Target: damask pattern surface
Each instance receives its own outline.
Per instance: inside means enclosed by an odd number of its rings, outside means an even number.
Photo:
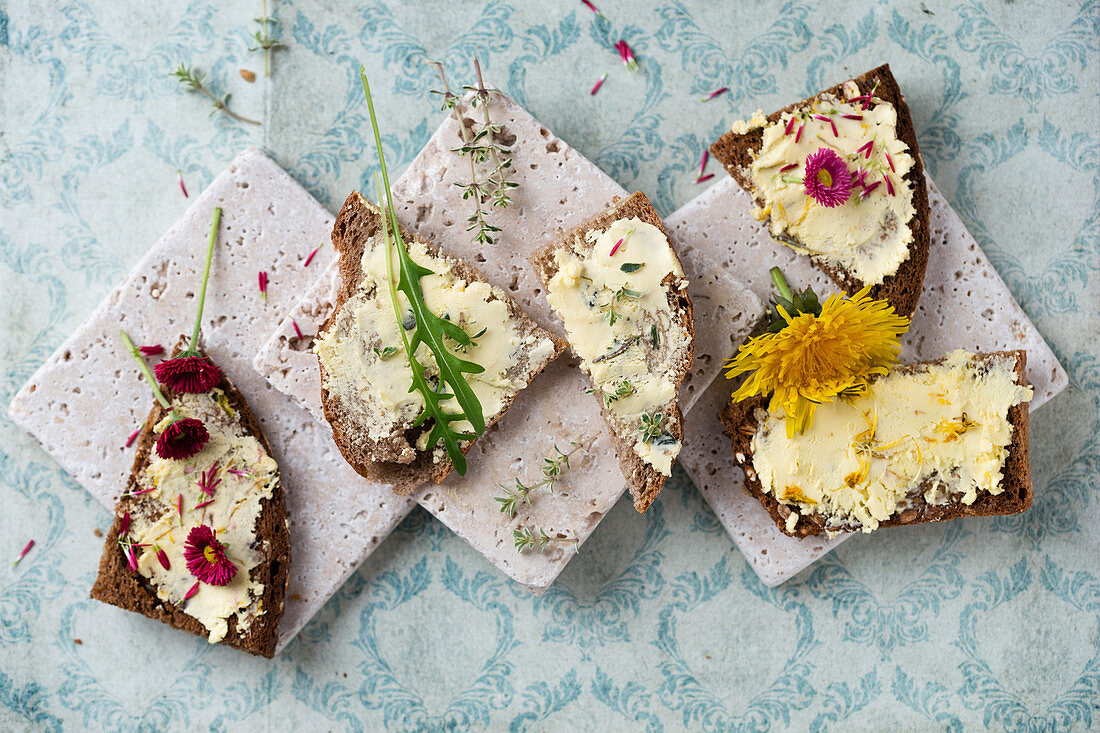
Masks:
[[[642,188],[666,215],[706,187],[695,183],[701,150],[736,118],[771,109],[888,60],[907,95],[928,170],[1069,371],[1071,387],[1033,416],[1031,453],[1037,500],[1026,515],[884,531],[852,540],[793,580],[772,590],[759,583],[682,470],[644,517],[622,500],[544,597],[528,595],[420,509],[411,514],[277,660],[252,659],[87,599],[108,515],[29,438],[0,413],[0,555],[14,559],[30,538],[37,544],[17,566],[0,566],[0,729],[121,729],[545,730],[553,727],[661,730],[902,729],[1086,730],[1100,725],[1100,189],[1100,3],[886,2],[597,1],[602,18],[578,2],[389,1],[354,7],[311,0],[269,1],[283,45],[273,51],[270,78],[252,39],[261,3],[0,0],[0,291],[5,337],[0,344],[0,401],[2,405],[185,208],[176,170],[194,193],[246,145],[260,145],[331,210],[351,188],[369,187],[373,153],[357,70],[362,62],[374,83],[388,160],[397,172],[411,160],[441,120],[430,59],[442,60],[452,83],[470,82],[476,52],[489,78],[628,189]],[[183,92],[169,73],[182,61],[210,74],[207,84],[258,127],[213,114],[202,97]],[[641,69],[627,72],[613,47],[622,38],[632,47]],[[254,84],[241,79],[241,67],[259,73]],[[604,72],[608,79],[595,97],[588,92]]]

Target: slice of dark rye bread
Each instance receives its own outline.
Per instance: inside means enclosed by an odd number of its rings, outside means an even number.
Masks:
[[[899,314],[909,316],[915,311],[922,289],[930,242],[929,216],[930,212],[923,163],[909,109],[888,64],[884,64],[853,79],[859,86],[861,93],[867,94],[878,83],[875,96],[892,104],[897,110],[897,137],[906,144],[915,163],[904,179],[913,189],[914,216],[908,224],[913,233],[908,257],[899,267],[898,271],[871,290],[871,298],[888,300]],[[727,132],[711,145],[710,151],[723,165],[729,174],[748,192],[754,196],[751,169],[755,154],[763,143],[763,129],[757,128],[742,134]],[[864,287],[860,280],[847,272],[810,258],[846,292],[853,293]],[[777,122],[784,113],[807,106],[826,94],[843,99],[842,83],[766,116],[769,123]],[[785,242],[796,243],[793,239],[781,237]],[[762,199],[756,199],[757,206],[764,206]],[[765,222],[771,232],[770,218]]]
[[[369,437],[353,411],[344,406],[338,396],[327,390],[328,376],[323,362],[318,359],[321,375],[321,401],[326,418],[332,428],[334,440],[345,459],[359,474],[372,480],[392,482],[396,493],[407,495],[430,479],[440,484],[454,468],[450,460],[433,461],[433,451],[415,451],[415,442],[423,427],[405,430],[402,434],[376,440]],[[366,243],[382,230],[382,211],[354,190],[347,198],[334,223],[331,240],[339,255],[340,284],[334,309],[318,333],[327,333],[345,302],[356,294],[363,277],[361,261]],[[541,363],[529,363],[524,352],[514,368],[516,376],[521,376],[523,387],[508,398],[498,414],[485,416],[486,431],[503,417],[518,394],[552,361],[564,351],[565,343],[536,324],[512,298],[503,295],[509,313],[516,321],[520,334],[553,339],[555,348],[551,356]],[[400,227],[401,235],[405,242],[422,241],[431,255],[446,258],[452,265],[454,274],[468,282],[489,282],[482,273],[461,259],[448,255],[431,242]],[[468,441],[460,447],[464,455],[469,451],[475,441]]]
[[[237,630],[235,614],[228,618],[228,633],[220,643],[268,658],[274,657],[279,635],[279,624],[283,613],[291,559],[290,539],[284,494],[281,482],[274,489],[271,497],[261,499],[261,511],[257,519],[256,536],[267,540],[271,549],[267,558],[250,571],[250,579],[264,584],[262,602],[265,613],[254,619],[246,632]],[[118,541],[121,517],[139,503],[142,497],[123,497],[116,507],[114,520],[106,538],[97,577],[90,594],[91,598],[162,621],[173,627],[206,638],[209,633],[202,623],[175,606],[161,602],[148,579],[130,570]],[[127,489],[128,493],[138,489],[138,477],[150,460],[157,438],[152,428],[166,415],[165,409],[156,403],[142,427]],[[216,388],[224,390],[230,405],[240,417],[245,432],[258,440],[269,455],[274,455],[259,423],[244,397],[225,376]],[[161,388],[170,403],[176,395],[162,383]],[[177,347],[172,356],[181,350]]]
[[[568,233],[536,251],[531,258],[542,281],[547,284],[558,270],[554,255],[556,250],[571,247],[577,238],[586,243],[585,235],[590,231],[605,231],[618,220],[635,217],[660,229],[668,242],[674,256],[679,263],[679,257],[659,216],[645,195],[639,191],[620,201],[617,196],[609,209],[589,219]],[[623,437],[625,426],[617,425],[609,409],[599,395],[594,395],[600,404],[603,416],[610,428],[621,469],[626,477],[636,510],[643,513],[647,510],[663,487],[666,477],[641,459],[633,449],[634,440]],[[674,277],[670,275],[661,282],[667,288],[668,302],[674,317],[686,327],[691,337],[691,344],[675,375],[677,392],[694,359],[694,329],[692,304],[686,290],[669,287]],[[662,411],[668,421],[669,430],[678,441],[683,441],[682,415],[678,397],[665,405]]]
[[[913,491],[913,505],[881,523],[879,528],[949,520],[961,517],[1007,515],[1023,512],[1031,506],[1033,494],[1029,457],[1029,412],[1027,402],[1010,407],[1007,417],[1013,429],[1013,438],[1007,449],[1001,478],[1005,490],[996,496],[982,491],[971,505],[964,505],[956,499],[942,505],[926,504],[922,494],[928,486],[926,482]],[[757,409],[767,410],[768,397],[755,397],[736,403],[728,402],[718,415],[731,439],[735,457],[744,467],[746,491],[757,499],[770,514],[780,531],[793,537],[801,538],[826,532],[826,517],[819,514],[802,514],[793,531],[786,530],[786,520],[792,509],[764,491],[752,464],[751,442],[758,425],[756,414]],[[1015,360],[1016,384],[1026,385],[1026,351],[1015,350],[977,355],[984,360],[1007,356]],[[913,367],[899,366],[894,371],[902,372]]]

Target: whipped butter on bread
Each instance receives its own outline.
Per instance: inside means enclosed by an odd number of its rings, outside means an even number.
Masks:
[[[267,612],[262,606],[263,584],[250,579],[250,571],[266,560],[269,548],[257,542],[257,523],[262,510],[261,500],[271,498],[279,480],[278,466],[257,438],[247,433],[223,390],[215,389],[208,393],[176,395],[172,400],[173,414],[201,420],[209,432],[209,440],[200,452],[187,459],[164,459],[151,451],[149,464],[136,477],[139,492],[130,510],[131,522],[127,537],[135,543],[147,544],[138,553],[138,572],[148,580],[161,600],[176,606],[206,627],[210,643],[220,642],[228,632],[228,619],[235,614],[238,633],[249,630],[253,620]],[[188,570],[183,550],[190,530],[201,524],[210,525],[238,572],[224,587],[200,582],[197,593],[183,601],[197,580]],[[200,489],[198,481],[212,467],[211,481],[218,481],[211,497]],[[166,570],[156,557],[157,547],[167,555],[170,567]],[[167,416],[153,428],[156,435],[163,431],[172,417]]]
[[[691,348],[691,334],[681,321],[676,320],[668,299],[668,289],[682,290],[688,286],[682,267],[662,229],[635,217],[615,221],[604,231],[589,230],[584,236],[590,247],[559,248],[554,254],[557,271],[547,284],[547,299],[563,320],[573,352],[582,360],[582,369],[589,374],[612,417],[637,436],[632,449],[645,462],[667,477],[682,443],[666,430],[646,437],[642,431],[643,417],[652,417],[677,397],[679,372],[685,349]]]
[[[752,129],[763,128],[763,142],[750,167],[754,194],[764,205],[753,212],[757,219],[771,218],[771,234],[793,248],[854,275],[865,285],[878,285],[895,273],[907,258],[914,234],[908,224],[916,213],[913,189],[903,178],[915,164],[906,144],[897,137],[897,111],[891,103],[873,96],[866,110],[862,101],[848,101],[862,96],[856,82],[850,81],[843,86],[843,99],[826,93],[809,105],[784,114],[770,125],[759,110],[749,122],[737,121],[732,132],[743,134]],[[832,208],[819,204],[806,194],[801,180],[806,159],[820,148],[830,148],[845,160],[854,182],[847,202]],[[867,187],[856,185],[855,180],[865,181]]]
[[[821,514],[830,518],[826,528],[872,530],[919,498],[934,506],[956,501],[969,506],[983,493],[1002,494],[1002,474],[1007,448],[1013,442],[1012,427],[1008,420],[1008,408],[1031,400],[1032,387],[1018,384],[1013,359],[1007,356],[978,357],[957,349],[939,362],[903,367],[871,382],[864,394],[820,405],[806,431],[788,440],[782,413],[762,415],[752,440],[752,462],[764,492],[796,510],[787,517],[787,530],[792,531],[800,515]]]

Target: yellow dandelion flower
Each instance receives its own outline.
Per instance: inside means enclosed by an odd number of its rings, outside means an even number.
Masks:
[[[735,358],[726,363],[728,379],[751,372],[731,398],[736,402],[754,396],[772,395],[769,409],[784,411],[788,438],[804,431],[809,425],[817,405],[830,402],[839,396],[860,394],[864,390],[871,375],[886,374],[900,351],[899,337],[908,330],[909,318],[899,316],[885,300],[871,300],[868,286],[849,298],[834,294],[821,306],[819,315],[809,312],[796,312],[792,316],[781,302],[775,306],[785,325],[775,333],[766,333],[743,344]]]

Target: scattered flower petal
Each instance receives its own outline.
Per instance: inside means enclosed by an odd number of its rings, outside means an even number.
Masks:
[[[120,520],[120,524],[118,534],[119,538],[125,535],[129,528],[131,523],[131,516],[129,512],[125,512],[122,516]]]
[[[187,601],[197,593],[201,584],[197,581],[186,593],[182,601]]]
[[[184,183],[181,170],[177,170],[178,183],[181,190],[185,198],[189,198],[188,192]]]
[[[158,546],[154,545],[156,556],[162,567],[166,570],[170,570],[170,561],[165,551]]]
[[[304,339],[303,334],[298,325],[294,319],[292,319],[292,325],[296,334],[296,335],[299,340]]]
[[[694,183],[701,183],[706,181],[714,177],[713,173],[698,177]]]
[[[146,356],[155,356],[163,353],[165,349],[161,344],[143,346],[139,347],[139,351]]]
[[[592,88],[590,92],[590,96],[596,94],[599,90],[603,84],[607,77],[607,73],[604,73],[597,81]]]
[[[141,428],[137,428],[132,432],[128,438],[125,443],[125,447],[128,448],[132,445],[136,438],[141,432]]]
[[[581,0],[582,3],[587,7],[598,17],[603,18],[605,17],[590,0]]]
[[[709,101],[718,96],[728,91],[728,87],[721,87],[703,98],[703,102]]]
[[[323,244],[314,248],[309,254],[304,262],[303,267],[308,267]],[[265,275],[265,282],[261,289],[266,290],[266,273]]]
[[[258,276],[258,284],[261,297],[266,303],[268,275],[265,271],[259,271]]]
[[[700,165],[699,174],[702,175],[705,171],[705,169],[709,159],[709,149],[704,148],[702,156]]]
[[[13,568],[17,566],[36,544],[35,540],[31,539],[28,542],[15,560],[12,565]]]
[[[222,481],[220,478],[215,478],[218,467],[217,461],[206,471],[202,472],[200,477],[196,482],[201,491],[208,496],[212,497],[216,488]]]
[[[625,40],[620,40],[615,45],[626,68],[630,71],[637,71],[639,67],[631,48]]]

